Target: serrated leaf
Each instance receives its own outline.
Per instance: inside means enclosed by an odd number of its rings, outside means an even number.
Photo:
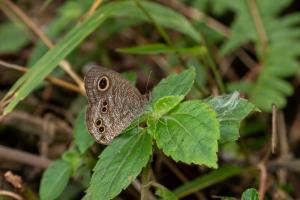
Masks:
[[[85,124],[85,119],[86,107],[84,107],[79,113],[77,117],[75,122],[74,133],[74,139],[76,146],[78,146],[80,153],[84,153],[88,148],[94,144],[94,140],[93,139],[89,133]]]
[[[154,110],[152,114],[157,119],[161,117],[165,114],[167,113],[180,103],[183,100],[184,96],[182,95],[180,96],[166,96],[159,99],[154,105]]]
[[[241,200],[259,200],[259,197],[257,192],[256,189],[252,188],[248,189],[244,192],[243,192]]]
[[[194,67],[189,69],[185,70],[179,74],[174,74],[170,75],[166,78],[160,81],[158,85],[153,89],[151,96],[150,105],[154,105],[155,102],[162,97],[166,96],[175,95],[181,95],[185,96],[190,90],[194,82],[195,76],[195,71]]]
[[[217,114],[218,119],[220,124],[220,131],[221,135],[220,140],[221,143],[233,141],[238,139],[239,135],[239,130],[241,121],[251,112],[257,110],[256,106],[245,99],[240,98],[238,92],[234,92],[233,94],[229,95],[219,96],[215,97],[211,97],[205,100],[209,104],[210,104]]]
[[[122,53],[139,54],[150,54],[169,53],[177,53],[192,55],[202,55],[206,53],[207,53],[207,51],[205,47],[200,46],[185,48],[179,48],[173,47],[165,44],[159,43],[155,43],[157,44],[150,44],[142,45],[134,47],[122,48],[118,48],[117,51]]]
[[[174,193],[165,187],[160,187],[156,190],[155,194],[161,198],[161,200],[176,200],[178,199]]]
[[[190,164],[190,163],[201,164],[211,167],[217,168],[217,161],[218,141],[220,135],[219,128],[219,124],[216,117],[216,113],[211,109],[209,105],[201,101],[196,100],[194,101],[189,101],[181,103],[168,114],[159,119],[156,125],[156,129],[154,133],[154,137],[159,148],[162,149],[165,154],[172,157],[176,161],[181,161]]]
[[[12,23],[8,22],[0,25],[0,53],[12,53],[17,51],[25,45],[28,41],[28,39],[21,29],[16,25]]]
[[[147,163],[149,159],[152,152],[152,142],[151,136],[144,131],[137,133],[137,129],[133,129],[128,132],[121,134],[120,137],[115,138],[111,144],[102,152],[96,165],[94,169],[94,173],[91,180],[85,199],[99,199],[100,196],[102,200],[111,199],[113,198],[131,183],[138,175],[142,169]]]
[[[41,200],[52,200],[57,198],[63,191],[67,184],[71,175],[72,168],[70,164],[69,164],[65,161],[61,160],[57,160],[49,166],[47,170],[44,172],[41,183],[39,193]]]

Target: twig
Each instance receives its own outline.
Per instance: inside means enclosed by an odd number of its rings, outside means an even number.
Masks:
[[[189,181],[188,179],[168,158],[164,158],[166,159],[163,159],[163,162],[167,165],[165,166],[169,167],[172,172],[184,183],[188,182]],[[206,199],[204,195],[199,191],[194,193],[193,194],[199,199],[204,200]]]
[[[282,112],[279,112],[278,115],[278,125],[279,131],[280,151],[280,155],[279,159],[283,159],[283,160],[289,157],[289,146],[287,137],[286,124],[285,126],[284,116]],[[278,175],[280,184],[286,184],[287,178],[287,170],[285,169],[279,169],[278,171]]]
[[[158,0],[161,2],[166,5],[170,6],[184,15],[189,18],[195,20],[205,21],[205,24],[209,27],[222,35],[226,37],[229,37],[230,35],[230,29],[225,26],[224,25],[213,18],[210,17],[204,13],[194,8],[190,8],[185,6],[184,4],[179,1],[173,0]]]
[[[148,200],[149,196],[149,191],[148,187],[145,187],[146,184],[148,184],[150,176],[150,174],[151,162],[148,162],[147,166],[143,169],[142,174],[142,185],[143,185],[141,189],[141,200]]]
[[[49,76],[45,79],[49,82],[53,84],[69,90],[79,93],[83,95],[85,95],[84,91],[82,91],[79,87],[75,85],[60,79],[50,76]],[[2,60],[0,60],[0,65],[4,67],[20,71],[21,72],[25,72],[29,69],[28,68],[18,65],[9,63]]]
[[[262,199],[263,200],[265,195],[266,190],[267,178],[267,170],[265,164],[262,162],[258,164],[258,167],[260,171],[259,192],[259,199]]]
[[[48,46],[48,48],[53,48],[54,46],[54,44],[52,42],[40,29],[21,9],[12,2],[9,0],[3,0],[2,2],[8,7],[21,19],[22,19],[25,24]],[[75,73],[70,65],[66,60],[62,60],[60,63],[60,65],[65,72],[70,75],[70,76],[78,85],[81,90],[84,91],[84,84],[81,78]]]
[[[0,158],[22,163],[30,165],[36,167],[44,169],[48,167],[50,165],[51,161],[48,159],[37,156],[29,153],[18,150],[12,149],[11,148],[0,145]]]
[[[82,16],[80,21],[82,21],[88,17],[90,17],[100,5],[102,2],[102,0],[94,0],[94,2],[88,11]]]
[[[259,38],[261,45],[262,43],[263,50],[263,54],[268,45],[268,40],[267,36],[266,31],[263,24],[259,11],[257,7],[256,0],[247,0],[248,6],[249,6],[249,10],[252,16],[256,29],[258,36],[258,40]]]
[[[24,200],[23,197],[22,197],[19,195],[15,193],[8,191],[4,190],[0,190],[0,196],[5,196],[10,197],[17,200]]]
[[[272,134],[271,149],[271,150],[274,155],[275,151],[277,142],[277,108],[275,104],[273,104],[272,107]]]
[[[138,180],[134,180],[132,183],[133,187],[138,191],[141,192],[142,188],[143,187],[147,187],[147,186],[142,186],[142,185]],[[152,195],[154,194],[149,193],[149,200],[155,200],[156,198]],[[148,185],[150,183],[146,184]]]

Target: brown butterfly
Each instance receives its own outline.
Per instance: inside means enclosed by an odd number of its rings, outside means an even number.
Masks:
[[[147,102],[147,98],[139,92],[137,88],[135,87],[118,73],[114,71],[102,67],[94,66],[86,73],[84,81],[88,101],[88,105],[86,113],[86,124],[90,134],[91,134],[98,143],[104,144],[108,144],[128,126],[134,118],[144,111],[145,106]]]

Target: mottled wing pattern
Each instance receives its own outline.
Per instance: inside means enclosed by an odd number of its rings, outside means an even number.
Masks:
[[[134,86],[131,85],[129,81],[120,76],[117,72],[100,67],[94,67],[85,75],[85,86],[88,99],[88,106],[86,114],[86,123],[90,134],[94,137],[97,142],[104,144],[110,143],[112,139],[121,133],[131,122],[135,118],[143,111],[147,101]],[[104,76],[108,78],[109,86],[107,90],[101,92],[98,88],[99,79]],[[103,107],[108,108],[103,110]]]

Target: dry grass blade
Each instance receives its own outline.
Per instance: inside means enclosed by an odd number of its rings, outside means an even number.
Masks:
[[[53,48],[54,46],[54,44],[52,42],[41,30],[19,7],[9,0],[4,0],[3,3],[10,9],[21,19],[22,19],[25,24],[46,44],[49,48]],[[66,60],[62,60],[59,65],[60,65],[63,70],[68,74],[69,74],[72,79],[77,83],[80,89],[84,92],[84,84],[82,80],[75,72],[70,65]]]

